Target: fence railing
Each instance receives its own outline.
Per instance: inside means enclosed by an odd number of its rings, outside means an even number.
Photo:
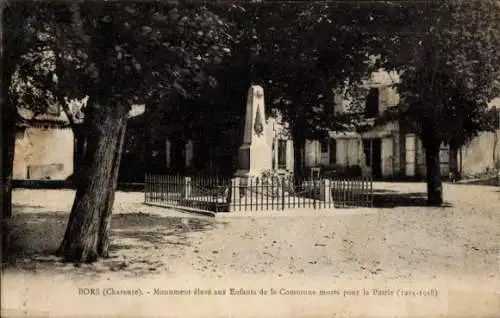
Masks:
[[[218,212],[278,210],[301,208],[321,209],[326,208],[369,207],[373,205],[373,184],[371,178],[364,177],[344,179],[297,180],[292,178],[282,177],[239,177],[233,178],[211,177],[190,177],[167,175],[145,175],[145,203],[194,208]]]

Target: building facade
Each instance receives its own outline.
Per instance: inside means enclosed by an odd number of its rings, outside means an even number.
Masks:
[[[372,74],[364,83],[367,94],[362,104],[368,122],[373,124],[369,130],[360,133],[340,131],[330,131],[327,138],[320,140],[306,140],[303,150],[303,167],[307,173],[311,171],[341,170],[350,167],[369,172],[375,179],[425,178],[426,173],[425,152],[420,139],[402,123],[396,121],[377,126],[373,123],[383,112],[399,105],[399,96],[393,85],[399,81],[398,74],[381,71]],[[238,149],[242,142],[243,121],[234,120],[230,123],[210,123],[202,132],[194,133],[191,127],[188,132],[172,133],[165,137],[153,151],[153,155],[159,158],[160,166],[165,166],[168,173],[181,173],[231,175],[238,169]],[[458,169],[462,175],[477,174],[485,170],[499,168],[499,130],[495,133],[482,133],[471,142],[460,149],[458,155],[451,153],[448,146],[443,144],[440,151],[441,176],[448,177],[450,170],[451,156],[457,155]],[[294,171],[294,143],[288,131],[288,124],[282,120],[278,113],[268,117],[263,125],[266,132],[267,143],[272,150],[271,155],[272,169],[282,173]],[[355,103],[341,92],[335,91],[335,110],[340,113],[353,111]]]
[[[328,137],[323,140],[306,140],[303,152],[303,164],[305,170],[326,170],[341,167],[360,167],[364,170],[370,171],[374,178],[395,178],[406,177],[413,178],[425,176],[425,157],[422,144],[415,134],[403,130],[399,122],[391,122],[381,126],[374,127],[368,131],[361,133],[337,131],[330,131]],[[391,107],[397,107],[400,98],[392,85],[399,80],[397,75],[384,72],[374,73],[364,84],[368,93],[364,102],[365,114],[369,122],[373,123],[378,116]],[[292,172],[294,167],[294,144],[288,132],[288,126],[278,114],[267,118],[265,126],[268,143],[272,150],[272,166],[275,170]],[[174,171],[179,171],[179,163],[197,172],[197,157],[203,157],[201,161],[217,167],[217,155],[209,155],[198,147],[196,140],[189,139],[180,143],[174,135],[166,139],[165,154],[165,160],[167,167]],[[353,104],[351,100],[339,92],[335,97],[335,111],[340,112],[350,112]],[[447,147],[443,145],[441,152],[441,170],[443,177],[449,174],[449,152]],[[237,156],[238,142],[232,146],[231,156]],[[213,147],[209,151],[216,152],[224,152]]]
[[[34,116],[30,111],[21,109],[19,113],[23,122],[19,125],[16,135],[13,175],[13,180],[66,180],[73,174],[74,154],[74,136],[68,120],[64,112],[62,112],[59,106],[55,105],[48,110],[46,114]]]
[[[60,105],[56,104],[48,108],[45,113],[35,115],[30,110],[21,108],[17,109],[22,122],[17,127],[13,168],[13,180],[67,180],[73,175],[75,162],[75,139],[74,134],[66,113],[62,110]],[[80,100],[74,100],[70,102],[69,106],[73,113],[78,116],[82,121],[83,115],[81,112],[82,108],[86,106],[87,98]],[[144,105],[133,105],[129,113],[129,118],[137,117],[144,113]]]

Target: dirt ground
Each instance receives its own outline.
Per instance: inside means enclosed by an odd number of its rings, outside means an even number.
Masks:
[[[64,306],[55,297],[69,297],[65,287],[73,291],[82,286],[101,286],[102,282],[112,282],[121,286],[126,283],[161,287],[186,286],[209,289],[245,286],[258,292],[259,286],[288,286],[295,289],[338,289],[344,301],[308,296],[298,298],[285,294],[278,303],[270,297],[250,298],[234,297],[223,301],[216,297],[197,299],[193,308],[193,300],[177,298],[175,303],[148,299],[149,305],[139,304],[141,311],[132,313],[128,306],[98,307],[96,298],[77,298],[90,302],[78,312],[112,315],[140,315],[213,317],[221,315],[230,316],[322,316],[334,312],[341,316],[422,316],[486,314],[500,317],[500,192],[499,187],[455,184],[444,184],[445,206],[440,208],[425,207],[425,183],[375,183],[374,208],[338,209],[321,213],[312,210],[298,216],[285,210],[281,215],[263,217],[211,218],[142,204],[142,193],[118,191],[113,214],[111,257],[93,264],[77,266],[62,263],[52,254],[62,239],[74,193],[69,190],[14,190],[14,215],[9,225],[9,249],[5,251],[2,278],[2,307],[11,315],[34,313],[75,313],[74,301],[68,300]],[[418,302],[430,300],[412,298],[413,303],[401,298],[364,298],[363,306],[359,307],[359,295],[346,299],[345,290],[370,290],[371,295],[381,286],[396,291],[411,287],[433,289],[446,299],[437,297],[434,304]],[[170,306],[168,311],[153,311],[154,306],[166,306]],[[39,294],[53,292],[50,302]],[[228,311],[227,306],[241,308],[236,312]],[[287,302],[286,311],[280,302]]]

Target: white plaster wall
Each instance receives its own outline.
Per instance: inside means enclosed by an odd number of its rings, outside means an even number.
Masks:
[[[495,132],[484,132],[475,138],[461,149],[462,163],[461,169],[464,176],[483,173],[487,170],[493,170],[496,166],[500,165],[500,129]],[[459,163],[460,165],[460,158]]]
[[[399,174],[401,167],[400,157],[402,153],[403,149],[401,149],[400,138],[399,132],[398,132],[393,135],[393,157],[394,155],[393,164],[394,164],[393,168],[394,174],[395,176]]]
[[[354,139],[346,139],[347,149],[347,154],[346,165],[350,166],[353,165],[357,165],[359,162],[359,143],[357,137],[356,139],[352,138]]]
[[[380,87],[379,90],[379,109],[380,113],[382,113],[389,107],[390,91],[389,87],[385,86],[386,87]]]
[[[381,86],[379,92],[379,103],[380,107],[379,109],[381,113],[388,109],[389,108],[398,105],[399,101],[399,95],[396,90],[396,89],[390,86]]]
[[[393,160],[394,156],[393,157],[394,151],[394,145],[393,138],[391,137],[385,137],[387,138],[382,138],[381,152],[382,160],[382,176],[384,177],[388,177],[393,176],[395,172],[394,169],[394,164]]]
[[[416,166],[417,165],[416,158],[417,145],[416,144],[416,136],[413,134],[407,134],[405,137],[405,175],[411,177],[415,176]]]
[[[417,152],[417,170],[419,175],[421,176],[425,176],[426,174],[426,167],[425,152],[421,141],[420,138],[416,137],[416,142],[417,148],[416,146]]]
[[[28,166],[58,164],[63,164],[63,170],[50,175],[50,180],[64,180],[73,174],[74,137],[71,128],[58,129],[60,128],[45,128],[29,127],[24,132],[16,137],[15,153],[13,171],[13,178],[19,180],[23,180],[28,178]]]
[[[370,77],[367,81],[367,82],[380,85],[390,85],[394,84],[399,83],[400,79],[400,77],[398,73],[394,71],[389,72],[383,69],[379,69],[378,71],[372,73]]]
[[[305,147],[305,166],[308,167],[312,167],[320,164],[320,145],[319,141],[315,140],[306,140]]]
[[[344,138],[340,139],[337,139],[337,164],[342,165],[347,165],[348,159],[348,139]]]
[[[336,139],[337,147],[336,160],[336,164],[343,165],[358,165],[360,162],[360,146],[357,138],[340,138]],[[305,163],[306,167],[311,167],[319,165],[329,165],[329,152],[322,153],[320,141],[316,140],[307,140],[305,147]]]
[[[325,149],[328,151],[324,152],[320,152],[320,163],[323,165],[329,165],[329,149]],[[321,144],[320,146],[320,151],[321,149]]]
[[[289,171],[294,171],[294,155],[293,142],[292,140],[288,140],[287,145],[287,150],[286,165],[286,169]]]

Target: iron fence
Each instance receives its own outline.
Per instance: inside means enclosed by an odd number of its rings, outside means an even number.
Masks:
[[[145,202],[149,203],[169,206],[193,208],[217,212],[279,210],[299,208],[318,209],[328,208],[369,207],[373,206],[373,183],[371,178],[365,177],[342,179],[323,179],[301,180],[285,177],[238,177],[234,178],[212,177],[191,177],[168,175],[145,175]]]

